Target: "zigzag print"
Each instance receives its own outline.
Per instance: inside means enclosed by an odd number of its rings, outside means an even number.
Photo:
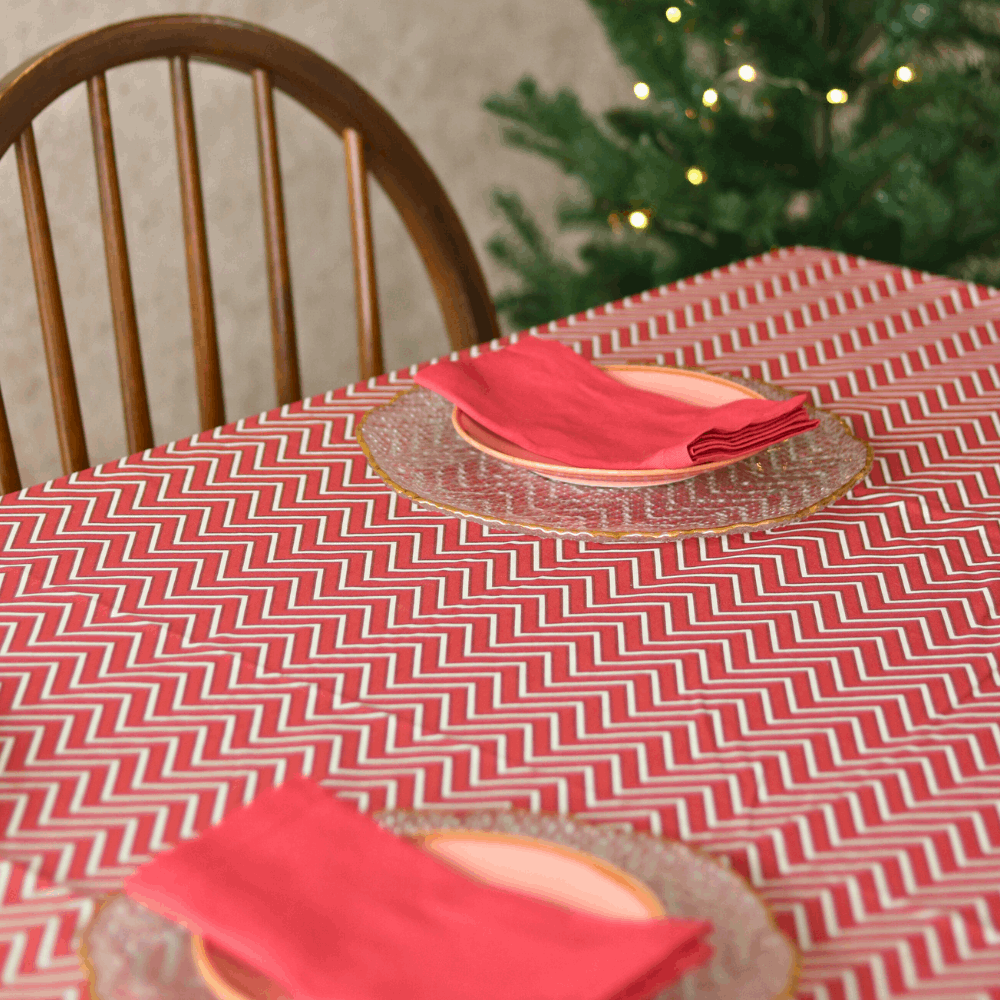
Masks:
[[[692,365],[804,389],[873,443],[876,461],[865,484],[805,521],[749,536],[694,537],[663,544],[582,542],[521,536],[423,510],[386,488],[364,460],[353,435],[362,415],[413,383],[411,368],[4,497],[0,505],[0,798],[3,814],[0,927],[2,996],[27,1000],[85,997],[72,940],[93,913],[92,895],[114,890],[133,867],[294,773],[308,773],[363,809],[513,807],[565,812],[682,839],[723,858],[754,884],[804,953],[798,996],[812,1000],[998,1000],[1000,992],[1000,292],[830,252],[799,247],[766,254],[530,331],[562,340],[590,359]]]

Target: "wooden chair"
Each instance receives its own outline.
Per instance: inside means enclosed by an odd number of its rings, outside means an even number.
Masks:
[[[201,60],[247,72],[251,78],[257,131],[277,398],[279,406],[301,398],[273,96],[274,87],[298,101],[344,138],[354,263],[361,378],[381,374],[383,367],[367,181],[371,171],[399,212],[429,271],[453,350],[500,336],[496,316],[475,254],[456,212],[427,162],[389,114],[351,78],[308,48],[261,27],[227,18],[208,16],[158,16],[111,25],[52,46],[0,79],[0,155],[15,147],[63,471],[67,474],[90,466],[31,121],[60,95],[86,80],[97,169],[101,215],[129,453],[154,445],[140,349],[111,127],[105,72],[111,68],[151,58],[168,59],[178,158],[200,420],[203,430],[225,423],[219,359],[188,61]],[[22,488],[7,418],[0,395],[0,493]]]

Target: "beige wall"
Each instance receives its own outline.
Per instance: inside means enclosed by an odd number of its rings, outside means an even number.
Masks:
[[[551,165],[501,146],[498,124],[479,107],[484,95],[508,89],[527,71],[546,88],[571,86],[592,110],[630,99],[631,78],[617,64],[584,0],[375,0],[312,2],[304,0],[137,0],[100,6],[78,0],[3,0],[0,75],[45,46],[102,24],[153,13],[211,12],[258,22],[311,46],[349,73],[384,105],[416,142],[447,189],[472,239],[494,293],[508,281],[485,257],[484,242],[497,227],[486,198],[493,185],[517,187],[545,218],[568,183]],[[108,76],[138,314],[157,442],[185,436],[197,430],[185,272],[180,229],[176,164],[164,62],[119,69]],[[246,78],[211,66],[192,69],[228,417],[257,413],[274,405],[253,119]],[[92,463],[110,460],[125,450],[85,96],[78,86],[39,117],[36,132]],[[279,94],[278,111],[304,390],[308,396],[356,379],[352,278],[340,141]],[[0,378],[25,484],[60,474],[13,150],[0,159]],[[447,345],[429,282],[392,206],[376,191],[373,204],[387,363],[391,369],[446,352]]]

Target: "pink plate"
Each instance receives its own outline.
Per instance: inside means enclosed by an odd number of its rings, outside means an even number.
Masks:
[[[681,469],[650,469],[626,470],[584,469],[559,463],[521,448],[487,429],[456,406],[452,412],[452,423],[459,436],[473,447],[505,463],[527,469],[547,478],[583,486],[614,487],[646,487],[681,481],[735,463],[761,450],[757,448],[719,462],[705,463]],[[745,398],[763,399],[759,393],[719,376],[677,368],[642,365],[611,365],[601,367],[612,377],[624,384],[699,406],[714,407]]]
[[[443,831],[424,835],[422,847],[471,875],[491,884],[592,914],[622,919],[644,920],[665,915],[660,902],[644,884],[610,863],[587,853],[554,843],[521,836],[484,831]]]
[[[581,911],[628,920],[645,920],[666,915],[659,901],[644,884],[608,862],[587,853],[547,841],[516,835],[483,831],[436,831],[416,837],[422,848],[482,881]],[[290,1000],[284,990],[265,975],[194,934],[190,937],[196,966],[213,993],[221,1000]]]

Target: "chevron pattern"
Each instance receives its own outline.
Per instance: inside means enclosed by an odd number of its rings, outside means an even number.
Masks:
[[[811,1000],[1000,998],[1000,353],[998,291],[801,246],[774,252],[554,323],[544,330],[592,358],[694,365],[808,390],[875,445],[869,481],[812,518],[765,533],[652,544],[575,542],[508,534],[420,510],[388,489],[368,467],[353,437],[360,416],[411,383],[412,369],[325,395],[2,498],[0,502],[0,888],[0,993],[21,1000],[85,997],[72,940],[92,910],[91,894],[115,888],[133,867],[293,773],[307,772],[366,811],[389,807],[523,807],[618,822],[683,840],[720,856],[751,881],[804,952],[799,996]]]

